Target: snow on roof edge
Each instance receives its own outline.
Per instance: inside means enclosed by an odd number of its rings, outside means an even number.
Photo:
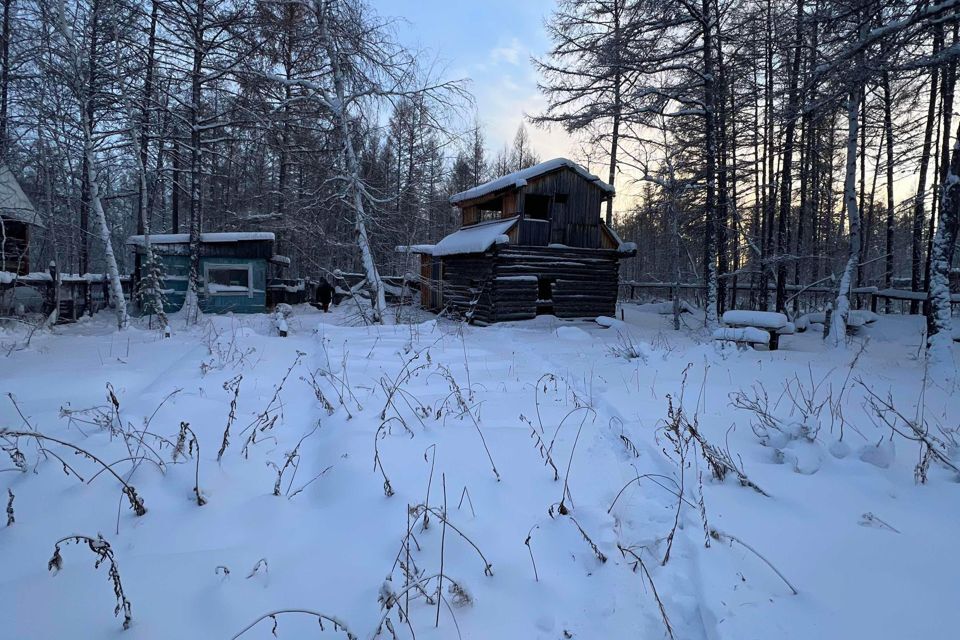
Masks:
[[[505,234],[519,221],[519,215],[509,218],[490,221],[464,227],[446,236],[433,247],[432,255],[438,257],[442,256],[472,253],[483,253],[495,244],[502,244],[509,241]]]
[[[275,241],[275,234],[271,232],[213,232],[200,234],[200,242],[205,243],[221,243],[247,241]],[[150,234],[150,244],[185,244],[189,242],[189,234],[185,233],[178,234]],[[145,235],[132,235],[126,241],[125,245],[140,246],[145,245]]]
[[[402,253],[423,254],[432,255],[435,245],[431,244],[415,244],[411,245],[397,245],[394,250],[397,253]]]
[[[611,194],[615,194],[615,189],[577,163],[565,158],[560,157],[511,173],[473,188],[453,195],[448,201],[452,204],[456,204],[488,195],[504,189],[521,187],[526,185],[528,180],[564,167],[571,169],[603,190]]]
[[[45,228],[40,217],[29,199],[23,191],[16,178],[8,166],[0,163],[0,212],[5,218],[35,226],[41,228]]]

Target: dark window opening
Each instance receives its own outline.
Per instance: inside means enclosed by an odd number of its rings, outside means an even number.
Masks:
[[[542,220],[546,221],[550,219],[550,197],[545,195],[531,194],[525,195],[525,202],[524,214],[527,219]]]
[[[568,200],[568,194],[555,194],[554,198],[555,204],[566,204]]]
[[[502,217],[503,205],[503,198],[497,198],[497,199],[486,202],[479,205],[479,222],[483,222],[493,220],[497,220]]]

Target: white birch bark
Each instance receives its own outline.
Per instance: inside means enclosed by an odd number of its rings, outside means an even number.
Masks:
[[[950,297],[949,276],[952,255],[957,238],[957,230],[960,223],[960,132],[953,148],[951,162],[942,188],[941,211],[932,247],[929,295],[932,331],[928,339],[928,354],[935,365],[943,365],[950,378],[957,376],[953,355],[953,323]]]
[[[106,263],[110,280],[110,288],[116,312],[118,328],[122,330],[128,327],[129,319],[118,268],[111,241],[109,228],[99,194],[99,185],[97,180],[96,159],[93,147],[92,134],[84,123],[84,142],[85,152],[88,159],[88,174],[89,178],[91,203],[104,247]]]
[[[846,325],[849,314],[852,283],[860,258],[860,214],[857,201],[857,188],[856,180],[860,99],[859,87],[854,86],[848,94],[847,107],[848,130],[844,190],[844,199],[848,220],[850,253],[839,283],[838,294],[831,320],[830,333],[831,344],[837,348],[844,348],[846,344]]]
[[[344,75],[339,58],[340,54],[329,33],[328,22],[331,18],[330,11],[330,2],[314,1],[320,28],[320,39],[329,59],[334,91],[333,99],[327,101],[332,110],[343,145],[347,182],[354,214],[354,231],[367,281],[372,291],[372,322],[383,323],[386,310],[384,287],[370,245],[366,226],[367,218],[364,199],[365,191],[361,173],[361,169],[351,135]]]
[[[99,194],[99,184],[97,180],[97,165],[92,132],[85,118],[81,117],[84,152],[87,162],[91,204],[104,248],[107,267],[110,280],[110,288],[116,312],[118,329],[128,328],[129,320],[118,267],[113,249],[105,213]],[[84,102],[83,97],[85,93],[80,85],[82,76],[82,57],[72,30],[67,21],[64,1],[57,2],[57,27],[64,40],[67,55],[72,66],[74,92],[82,107]]]

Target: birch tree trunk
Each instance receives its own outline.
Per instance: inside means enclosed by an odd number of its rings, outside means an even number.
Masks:
[[[706,196],[705,271],[704,276],[706,284],[705,325],[708,329],[714,329],[719,323],[717,311],[716,223],[716,179],[717,151],[716,128],[716,87],[712,33],[714,26],[714,19],[712,15],[712,0],[702,0],[700,21],[703,28],[704,103],[706,174]]]
[[[837,298],[831,319],[829,334],[833,347],[844,348],[846,344],[846,325],[850,309],[850,297],[853,279],[856,273],[861,249],[861,232],[860,215],[857,199],[857,168],[859,109],[862,92],[860,86],[853,86],[849,92],[847,102],[847,112],[848,128],[845,173],[844,192],[844,199],[849,228],[849,256],[840,280]]]
[[[950,162],[942,188],[940,216],[932,247],[930,287],[930,313],[928,341],[929,353],[933,362],[946,365],[952,364],[953,329],[950,298],[949,275],[953,251],[954,251],[960,225],[960,127],[958,127],[957,139],[953,147]],[[957,375],[954,367],[953,375]]]
[[[110,280],[110,289],[116,312],[118,329],[128,328],[129,320],[118,267],[112,245],[110,230],[106,218],[99,192],[99,185],[97,180],[96,159],[93,144],[92,133],[85,124],[83,130],[85,155],[87,159],[88,175],[90,190],[90,200],[104,247],[106,263]]]
[[[64,40],[65,54],[72,66],[72,84],[81,109],[81,127],[83,136],[85,177],[89,190],[89,201],[97,223],[99,234],[104,246],[105,259],[110,281],[110,289],[116,312],[118,329],[128,328],[129,320],[118,267],[112,245],[111,236],[99,192],[99,184],[97,180],[97,166],[92,127],[86,116],[86,107],[89,103],[92,87],[83,87],[82,56],[73,32],[67,21],[64,2],[61,0],[56,6],[57,14],[57,27]]]
[[[346,170],[346,177],[354,215],[353,226],[356,240],[367,281],[371,289],[372,321],[380,325],[384,322],[386,307],[383,283],[376,265],[370,244],[367,228],[368,217],[365,207],[365,189],[362,177],[362,170],[351,134],[344,74],[340,61],[340,54],[329,33],[328,22],[330,18],[330,2],[315,1],[319,21],[321,45],[327,53],[331,67],[331,76],[334,92],[333,100],[328,101],[333,112],[336,127],[340,135]]]

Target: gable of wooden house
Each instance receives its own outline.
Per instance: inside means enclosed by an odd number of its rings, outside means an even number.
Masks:
[[[509,320],[530,319],[542,313],[565,318],[590,317],[615,314],[620,259],[636,253],[635,245],[623,242],[602,220],[600,212],[604,203],[615,195],[614,189],[579,165],[567,159],[558,158],[499,178],[451,197],[450,202],[461,210],[462,227],[434,245],[416,245],[397,249],[421,255],[421,302],[434,310],[451,309],[480,324]]]

